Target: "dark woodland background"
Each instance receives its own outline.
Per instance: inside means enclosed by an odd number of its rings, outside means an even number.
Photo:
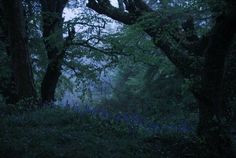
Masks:
[[[160,158],[234,158],[236,153],[236,118],[234,114],[236,110],[236,0],[79,0],[0,0],[0,140],[0,157],[7,158],[50,158],[55,157],[72,158],[139,158]]]

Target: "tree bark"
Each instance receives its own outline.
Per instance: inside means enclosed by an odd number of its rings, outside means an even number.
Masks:
[[[208,46],[205,50],[205,63],[203,72],[202,76],[201,91],[201,95],[199,109],[199,125],[198,132],[201,136],[205,138],[209,146],[212,150],[212,153],[217,153],[221,157],[233,157],[232,154],[230,138],[228,134],[228,129],[226,128],[226,124],[224,112],[227,107],[224,103],[224,81],[226,58],[229,53],[229,49],[232,44],[235,35],[236,29],[235,30],[236,24],[236,12],[233,10],[228,10],[227,13],[220,16],[216,19],[216,23],[211,33]]]
[[[1,2],[3,6],[5,19],[6,19],[7,29],[9,54],[11,62],[12,73],[15,84],[16,94],[17,98],[16,101],[27,98],[35,98],[36,96],[36,92],[34,86],[33,80],[33,76],[31,64],[27,38],[25,27],[25,19],[23,14],[23,10],[21,1],[15,0],[8,1],[6,0],[1,0]]]
[[[60,61],[55,60],[48,64],[46,72],[41,85],[41,91],[42,103],[50,103],[54,101],[55,99],[55,92],[59,78],[61,74],[61,65]]]
[[[42,9],[43,25],[43,34],[45,46],[46,49],[49,62],[47,68],[45,75],[41,84],[41,96],[42,102],[43,104],[53,102],[55,99],[55,92],[59,78],[61,74],[61,66],[63,59],[64,55],[64,50],[63,29],[63,20],[62,16],[63,10],[67,2],[67,0],[41,0]]]
[[[14,88],[16,88],[14,80],[12,71],[9,70],[11,70],[10,57],[10,53],[8,43],[8,33],[6,24],[6,20],[5,18],[2,4],[0,4],[0,41],[2,45],[1,48],[2,48],[1,53],[1,62],[0,60],[2,70],[6,71],[5,72],[3,76],[1,71],[0,82],[0,93],[3,97],[7,104],[13,104],[17,102],[16,89]]]

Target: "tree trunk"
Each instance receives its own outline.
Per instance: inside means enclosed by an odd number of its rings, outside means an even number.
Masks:
[[[199,121],[198,126],[197,133],[203,141],[204,142],[203,144],[208,152],[209,153],[205,153],[208,157],[221,158],[234,158],[234,154],[232,145],[232,141],[229,133],[229,129],[223,120],[224,120],[224,117],[221,117],[217,116],[219,112],[214,105],[210,104],[206,99],[205,101],[205,96],[201,95],[202,96],[197,96],[195,95],[199,104]]]
[[[199,102],[199,121],[198,134],[205,140],[207,145],[214,157],[227,158],[232,158],[236,155],[233,156],[231,141],[229,135],[229,130],[226,125],[227,123],[224,111],[228,106],[224,100],[224,80],[226,71],[225,66],[226,62],[226,58],[229,53],[229,49],[232,44],[234,38],[236,25],[235,20],[236,15],[234,11],[228,11],[228,14],[224,14],[217,18],[215,26],[212,31],[209,39],[209,43],[204,53],[205,55],[205,63],[202,75],[202,78],[200,92],[199,94],[195,95]]]
[[[43,103],[49,103],[55,100],[55,96],[54,96],[58,81],[61,74],[61,62],[60,64],[57,60],[48,64],[48,65],[45,76],[44,77],[41,86],[41,95]]]
[[[232,142],[232,146],[234,150],[234,153],[236,153],[236,132],[235,134],[236,128],[236,86],[236,51],[234,50],[231,50],[230,54],[228,56],[226,61],[227,61],[225,66],[226,72],[224,76],[224,102],[225,108],[223,112],[225,119],[228,123],[227,126],[231,128],[230,130],[230,134]],[[236,43],[235,43],[233,47],[233,49],[235,49]]]
[[[2,44],[0,52],[1,54],[1,62],[0,60],[1,68],[0,85],[0,93],[3,97],[7,104],[13,104],[17,102],[17,99],[15,81],[13,77],[13,74],[11,70],[10,57],[10,52],[8,44],[8,33],[6,24],[6,20],[4,16],[4,13],[2,4],[0,4],[0,43]],[[3,71],[5,72],[2,72]]]
[[[30,54],[29,54],[27,37],[25,27],[25,19],[23,14],[23,10],[21,1],[15,0],[8,1],[6,0],[2,0],[3,7],[6,21],[8,27],[7,28],[8,39],[9,43],[8,42],[9,50],[9,54],[11,62],[13,79],[14,79],[17,98],[16,100],[18,101],[22,99],[36,97],[36,93],[33,82],[33,76],[31,64],[30,59]]]
[[[61,65],[64,55],[64,50],[63,29],[63,20],[62,16],[63,10],[67,2],[66,0],[57,0],[59,1],[51,0],[41,0],[42,9],[43,25],[43,34],[45,46],[46,49],[49,62],[47,68],[45,75],[41,84],[41,96],[42,102],[43,104],[53,102],[55,99],[55,92],[59,78],[61,74]]]

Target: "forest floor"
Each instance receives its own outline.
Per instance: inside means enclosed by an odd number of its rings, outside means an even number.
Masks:
[[[140,158],[173,158],[202,157],[198,151],[201,150],[194,135],[185,131],[174,132],[166,131],[159,133],[148,132],[147,128],[128,123],[124,121],[112,119],[105,119],[99,116],[89,113],[76,112],[75,110],[58,108],[46,108],[34,110],[16,109],[9,107],[0,107],[0,127],[0,157],[5,158]]]

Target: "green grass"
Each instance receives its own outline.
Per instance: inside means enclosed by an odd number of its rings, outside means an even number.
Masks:
[[[129,128],[127,125],[121,124],[117,124],[112,121],[104,120],[100,120],[89,115],[80,115],[74,111],[59,109],[43,109],[35,111],[19,113],[20,114],[3,115],[0,121],[1,128],[0,133],[0,156],[5,158],[9,157],[13,158],[22,157],[28,158],[39,157],[45,158],[50,157],[66,157],[70,158],[79,157],[99,157],[104,158],[117,157],[137,157],[144,153],[140,139],[138,134],[130,135]]]
[[[140,158],[152,158],[161,157],[165,158],[170,157],[184,157],[183,154],[188,155],[192,151],[186,151],[189,145],[181,135],[164,135],[156,137],[148,136],[141,130],[135,129],[137,132],[132,132],[132,126],[123,123],[119,123],[111,120],[103,120],[88,114],[84,114],[82,115],[74,111],[57,108],[48,108],[36,110],[14,110],[11,108],[7,108],[0,107],[0,114],[1,118],[0,123],[0,157],[3,158]]]

